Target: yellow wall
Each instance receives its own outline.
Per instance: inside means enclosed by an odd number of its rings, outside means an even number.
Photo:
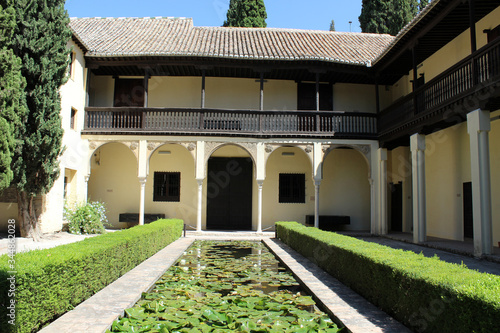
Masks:
[[[305,223],[305,215],[314,215],[314,201],[315,189],[312,177],[312,168],[310,159],[302,149],[298,148],[287,148],[283,147],[275,150],[269,157],[266,168],[266,178],[263,184],[263,226],[272,225],[278,221],[295,221],[301,223]],[[306,189],[305,203],[279,203],[279,173],[304,173],[306,181],[305,191]],[[295,156],[283,156],[282,152],[294,152]]]
[[[365,112],[376,113],[376,100],[375,85],[336,83],[338,84],[333,85],[334,93],[334,110],[338,111],[355,112]]]
[[[491,130],[489,135],[490,145],[490,156],[491,178],[492,204],[493,239],[494,246],[498,246],[498,242],[500,242],[500,173],[498,172],[500,169],[500,151],[499,147],[500,141],[500,111],[493,112],[491,117],[498,118],[491,122]]]
[[[206,108],[240,109],[259,110],[260,83],[253,79],[225,78],[219,78],[211,77],[206,79]]]
[[[294,81],[280,80],[268,80],[264,85],[264,110],[297,110],[297,85]]]
[[[148,106],[151,107],[184,108],[197,108],[201,107],[201,77],[163,77],[153,76],[149,82],[149,91]]]
[[[194,159],[190,152],[181,145],[172,144],[168,144],[160,147],[154,152],[150,159],[149,166],[149,174],[146,185],[145,194],[145,213],[160,213],[165,214],[166,218],[178,218],[184,220],[184,222],[192,226],[196,226],[197,208],[197,183],[195,179],[195,164]],[[180,202],[153,202],[154,184],[154,172],[180,172],[181,183]],[[162,151],[170,151],[169,155],[158,153]]]
[[[463,182],[471,182],[471,170],[469,137],[467,131],[467,123],[463,123],[426,136],[425,167],[426,176],[427,212],[427,232],[429,236],[461,240],[463,239]]]
[[[320,215],[341,215],[350,216],[350,225],[345,226],[345,230],[370,230],[370,219],[371,215],[370,198],[370,187],[368,179],[369,171],[367,162],[360,152],[350,149],[335,149],[328,154],[325,159],[323,169],[323,179],[320,186]]]
[[[105,203],[107,210],[108,219],[114,228],[120,228],[125,227],[125,223],[119,223],[119,213],[139,213],[140,186],[138,178],[137,167],[137,159],[129,148],[122,144],[118,143],[109,143],[99,148],[92,159],[92,167],[88,191],[90,201],[100,201]],[[96,163],[96,157],[99,162],[99,164]]]
[[[98,76],[92,75],[91,81],[90,92],[90,101],[89,105],[95,107],[113,107],[114,91],[114,80],[112,76]]]

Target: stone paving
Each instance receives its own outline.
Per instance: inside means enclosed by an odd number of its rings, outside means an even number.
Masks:
[[[191,244],[195,240],[192,238],[181,238],[166,247],[150,258],[145,261],[93,296],[79,305],[73,310],[67,313],[46,327],[39,331],[41,333],[101,333],[106,331],[114,321],[124,314],[124,310],[134,305],[141,297],[143,292],[150,290],[158,279],[170,268]]]

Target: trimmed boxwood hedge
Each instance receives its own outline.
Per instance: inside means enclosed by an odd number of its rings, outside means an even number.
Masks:
[[[17,254],[15,258],[17,272],[16,277],[15,292],[16,308],[15,306],[16,327],[8,323],[7,310],[11,298],[8,294],[10,284],[7,279],[10,275],[7,255],[0,256],[0,332],[31,332],[36,330],[46,323],[55,319],[90,297],[163,248],[177,239],[182,235],[183,225],[183,220],[161,220],[142,226],[138,226],[125,230],[113,232],[86,239],[80,242],[64,245],[49,249],[26,252]]]
[[[463,265],[452,264],[442,261],[437,257],[429,258],[421,254],[391,248],[351,237],[304,226],[295,222],[277,222],[276,227],[278,238],[325,270],[340,281],[416,332],[500,332],[500,276],[472,271]]]

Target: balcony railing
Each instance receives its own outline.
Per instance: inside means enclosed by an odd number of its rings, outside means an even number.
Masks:
[[[85,133],[90,134],[99,133],[176,134],[236,135],[259,136],[269,137],[274,136],[336,136],[352,138],[374,138],[377,134],[377,122],[375,114],[316,111],[253,111],[202,109],[189,109],[101,107],[86,107]]]
[[[466,98],[471,97],[490,85],[500,81],[500,39],[497,39],[455,65],[412,93],[402,98],[388,108],[382,111],[380,115],[378,124],[379,128],[379,134],[383,135],[402,127],[413,121],[418,127],[419,119],[423,119],[436,111],[443,110],[457,102]]]

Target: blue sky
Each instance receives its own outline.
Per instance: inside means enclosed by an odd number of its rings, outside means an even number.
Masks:
[[[229,4],[229,0],[107,0],[66,0],[66,7],[70,17],[154,17],[159,16],[182,17],[192,17],[195,26],[222,26]],[[268,17],[267,21],[268,27],[322,30],[328,30],[332,19],[335,20],[336,31],[347,31],[360,32],[358,17],[361,11],[361,0],[265,0]],[[352,21],[351,26],[348,21]]]

